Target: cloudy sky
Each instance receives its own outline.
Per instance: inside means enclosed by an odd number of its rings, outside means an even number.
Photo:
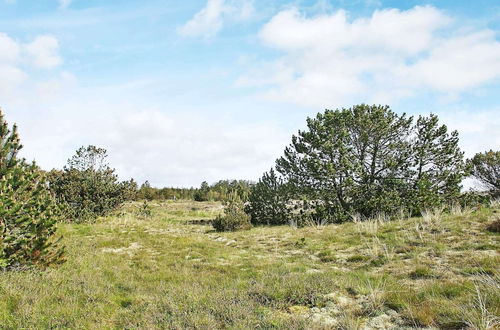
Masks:
[[[111,162],[123,179],[133,177],[140,182],[147,179],[155,186],[198,186],[203,179],[211,182],[226,178],[257,179],[263,171],[269,169],[297,130],[304,127],[306,117],[328,108],[347,107],[359,103],[390,104],[393,110],[413,115],[435,113],[450,127],[459,131],[462,147],[467,155],[500,146],[500,3],[496,0],[401,1],[365,0],[288,0],[149,0],[0,0],[0,104],[9,122],[19,124],[26,159],[35,159],[44,168],[61,168],[79,146],[92,144],[107,148]]]

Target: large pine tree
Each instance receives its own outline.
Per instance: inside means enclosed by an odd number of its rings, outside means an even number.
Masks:
[[[297,193],[294,199],[301,199],[312,205],[317,214],[313,215],[327,221],[339,222],[348,220],[353,213],[358,213],[366,217],[371,217],[379,213],[394,214],[403,208],[415,215],[426,209],[452,202],[459,195],[461,181],[465,174],[463,154],[458,145],[458,135],[456,131],[449,133],[445,125],[439,125],[437,116],[421,117],[414,123],[412,117],[395,113],[387,106],[373,106],[362,104],[347,109],[329,110],[307,119],[307,129],[292,137],[292,144],[285,149],[284,156],[277,160],[277,170]]]
[[[62,261],[63,248],[59,246],[58,241],[55,237],[56,223],[59,218],[59,210],[53,198],[48,189],[47,182],[41,171],[34,163],[28,164],[25,160],[18,157],[18,153],[22,146],[15,125],[10,129],[0,109],[0,268],[22,268],[32,266],[44,266]]]

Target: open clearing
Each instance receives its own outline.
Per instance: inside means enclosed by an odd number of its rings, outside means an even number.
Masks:
[[[0,324],[2,328],[206,328],[368,329],[441,328],[450,329],[471,328],[484,329],[497,326],[500,309],[499,235],[485,230],[487,225],[500,217],[499,207],[479,210],[455,210],[453,215],[434,213],[424,217],[390,221],[374,220],[365,222],[294,229],[288,226],[272,227],[257,227],[247,231],[224,233],[215,233],[207,222],[223,210],[219,203],[180,201],[150,204],[154,213],[147,220],[136,215],[141,203],[129,203],[113,215],[99,219],[95,224],[61,224],[59,230],[67,250],[67,263],[41,272],[5,272],[0,275]]]

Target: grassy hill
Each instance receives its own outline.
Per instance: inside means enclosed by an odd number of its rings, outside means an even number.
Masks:
[[[43,272],[7,272],[0,274],[0,328],[228,328],[341,329],[436,328],[455,329],[466,328],[485,329],[498,327],[500,310],[500,236],[485,229],[488,224],[500,218],[500,206],[475,210],[454,209],[453,214],[430,213],[421,218],[405,218],[398,221],[386,221],[382,218],[364,222],[303,228],[281,227],[260,227],[233,233],[216,233],[206,221],[223,211],[219,203],[176,202],[152,203],[152,216],[148,218],[137,216],[141,203],[127,204],[114,215],[100,219],[94,224],[62,224],[59,229],[67,249],[67,263]]]

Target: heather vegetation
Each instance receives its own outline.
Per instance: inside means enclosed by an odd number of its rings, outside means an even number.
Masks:
[[[132,179],[121,182],[104,149],[94,146],[80,147],[63,168],[47,172],[19,157],[21,146],[15,124],[11,129],[0,112],[0,328],[150,328],[376,329],[440,328],[445,329],[494,329],[500,326],[499,188],[500,152],[487,151],[467,160],[459,147],[458,131],[449,131],[435,115],[412,117],[392,111],[389,107],[364,104],[345,109],[327,110],[307,120],[307,128],[298,132],[275,165],[256,182],[241,180],[221,180],[214,183],[202,182],[199,188],[154,187],[147,181],[140,186]],[[482,190],[463,192],[462,180],[473,176],[481,185]]]

